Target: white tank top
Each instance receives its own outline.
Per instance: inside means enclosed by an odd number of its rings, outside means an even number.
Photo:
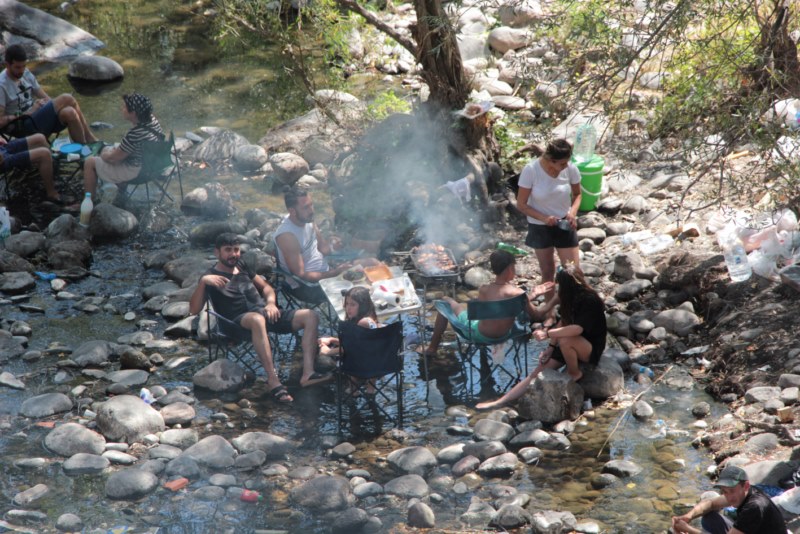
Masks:
[[[287,214],[273,234],[273,239],[277,240],[278,236],[285,233],[290,233],[294,235],[299,242],[305,271],[310,272],[327,272],[330,268],[322,253],[318,250],[318,244],[316,234],[313,223],[308,223],[302,226],[294,224]],[[276,241],[276,247],[279,267],[289,272],[288,266],[281,250]],[[288,282],[294,288],[300,285],[290,278]]]

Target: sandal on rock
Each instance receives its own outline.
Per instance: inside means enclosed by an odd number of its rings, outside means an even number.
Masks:
[[[326,383],[333,379],[333,375],[330,373],[325,374],[317,372],[314,372],[305,382],[301,381],[300,384],[303,388],[309,387]]]
[[[282,384],[277,386],[271,390],[269,392],[273,399],[282,404],[291,404],[294,400],[288,392],[287,388]]]

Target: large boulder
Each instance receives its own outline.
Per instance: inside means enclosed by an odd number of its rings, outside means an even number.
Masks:
[[[21,415],[31,418],[47,417],[59,413],[67,412],[72,409],[73,403],[71,399],[62,393],[53,392],[39,395],[26,399],[22,404],[20,408]]]
[[[104,453],[106,441],[101,435],[77,423],[67,423],[57,427],[48,433],[44,440],[44,445],[47,450],[64,457],[71,457],[76,454],[83,453],[98,455]]]
[[[238,391],[243,388],[248,378],[244,369],[232,361],[225,359],[218,359],[196,373],[193,378],[193,382],[196,387],[215,392],[233,392]]]
[[[101,82],[109,82],[121,79],[124,75],[124,71],[121,65],[112,59],[101,56],[81,56],[70,63],[68,70],[68,76],[75,79],[88,81]]]
[[[137,227],[138,221],[133,214],[109,203],[104,202],[96,206],[92,213],[89,229],[93,237],[103,240],[124,238],[130,235]]]
[[[491,31],[488,38],[489,46],[503,55],[510,50],[515,50],[526,46],[530,40],[530,33],[526,30],[507,27],[498,27]]]
[[[186,449],[181,455],[181,457],[190,458],[200,465],[215,469],[226,469],[233,466],[237,454],[235,449],[224,437],[217,435],[210,435]]]
[[[579,415],[584,399],[584,389],[574,382],[567,374],[546,368],[530,385],[528,389],[519,402],[518,409],[521,416],[526,419],[541,421],[547,423],[553,423],[567,419],[574,419]]]
[[[31,274],[27,272],[7,272],[0,275],[0,293],[17,294],[26,292],[34,288],[37,283]]]
[[[199,161],[203,161],[213,163],[231,159],[238,148],[250,144],[246,138],[228,129],[221,129],[213,134],[197,146],[194,151],[194,158]]]
[[[222,184],[215,182],[206,184],[202,187],[193,189],[182,198],[181,210],[191,214],[195,214],[214,219],[222,219],[234,213],[236,209],[232,199],[229,193]]]
[[[309,165],[301,156],[287,152],[275,154],[269,159],[276,179],[284,185],[291,186],[298,180],[309,172]]]
[[[609,356],[604,355],[600,359],[597,366],[587,365],[580,366],[583,372],[583,377],[578,384],[584,389],[585,397],[596,399],[605,399],[614,395],[622,389],[624,385],[624,381],[623,370],[616,360]]]
[[[45,237],[42,233],[25,230],[17,234],[12,235],[6,238],[3,243],[6,250],[23,258],[28,258],[44,248],[45,244]]]
[[[138,397],[130,395],[119,395],[99,404],[96,418],[98,429],[108,440],[131,442],[137,441],[148,434],[159,432],[165,430],[165,424],[160,413]]]
[[[0,250],[0,273],[11,272],[25,272],[32,273],[35,269],[33,265],[18,255],[6,250]]]

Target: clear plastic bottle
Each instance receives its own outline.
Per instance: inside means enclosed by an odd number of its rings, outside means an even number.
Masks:
[[[749,279],[752,275],[752,269],[749,263],[746,251],[742,242],[734,232],[721,234],[719,237],[719,244],[722,249],[724,259],[730,275],[732,282],[741,282]]]
[[[80,209],[80,217],[79,221],[82,226],[88,226],[90,221],[93,208],[93,204],[91,196],[91,193],[87,192],[81,204]]]
[[[585,123],[578,127],[576,134],[575,146],[573,151],[575,159],[578,163],[586,162],[592,159],[596,145],[597,133],[595,127],[590,123]]]

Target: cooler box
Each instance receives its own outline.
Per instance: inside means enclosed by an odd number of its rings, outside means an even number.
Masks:
[[[582,196],[579,211],[589,211],[594,210],[601,193],[604,164],[603,158],[595,154],[590,160],[578,163],[576,165],[581,175],[581,190]]]

